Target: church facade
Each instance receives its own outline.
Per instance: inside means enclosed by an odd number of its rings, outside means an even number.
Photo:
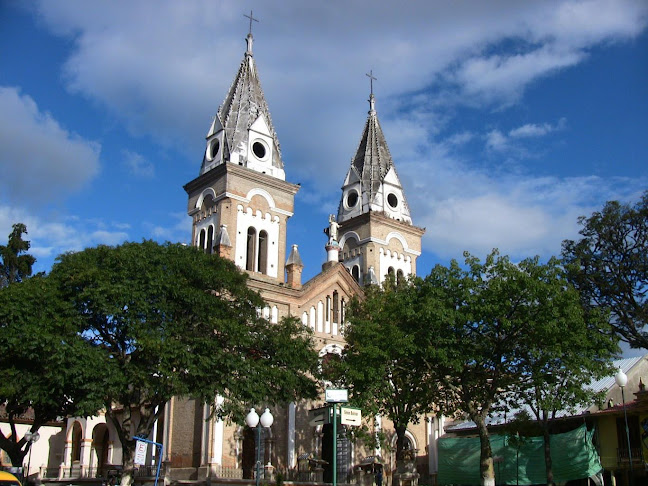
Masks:
[[[249,275],[249,286],[259,292],[267,304],[262,312],[272,324],[285,316],[295,316],[312,329],[320,359],[326,360],[328,354],[340,354],[343,348],[346,304],[368,284],[381,284],[389,274],[399,279],[415,273],[424,230],[415,226],[376,112],[374,93],[370,93],[368,117],[347,174],[340,174],[343,186],[337,215],[330,215],[322,242],[324,259],[321,272],[306,282],[302,282],[303,265],[297,246],[287,241],[287,222],[296,210],[293,200],[300,187],[286,180],[289,173],[283,163],[279,141],[263,92],[252,49],[252,33],[247,35],[247,48],[234,80],[208,130],[199,176],[184,186],[188,199],[187,213],[192,219],[192,244],[206,252],[228,258]],[[256,455],[254,432],[247,427],[211,418],[208,405],[177,397],[169,402],[152,438],[164,444],[164,458],[172,477],[179,479],[201,479],[227,476],[252,479]],[[323,397],[319,402],[300,402],[273,409],[274,423],[265,433],[260,445],[263,464],[272,469],[285,472],[297,470],[300,456],[324,461],[324,481],[331,478],[332,436],[331,426],[315,423],[313,410],[324,405]],[[111,437],[110,425],[100,418],[68,420],[64,465],[71,467],[76,459],[97,467],[117,462],[121,454],[116,436]],[[395,468],[395,433],[389,420],[379,417],[365,417],[375,432],[383,430],[392,448],[370,449],[342,438],[338,446],[338,482],[349,480],[355,466],[371,456],[379,456],[387,475]],[[416,451],[418,471],[425,476],[436,471],[436,439],[442,432],[442,423],[433,417],[422,417],[420,423],[411,425],[407,432],[408,447]],[[96,426],[101,428],[101,449],[94,445]],[[74,441],[82,441],[75,450]]]

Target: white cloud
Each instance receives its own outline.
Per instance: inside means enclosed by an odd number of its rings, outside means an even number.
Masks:
[[[140,154],[129,150],[122,150],[122,156],[125,164],[131,174],[139,177],[148,178],[154,177],[155,173],[155,168],[152,163]]]
[[[41,112],[33,99],[27,95],[22,95],[16,87],[0,87],[0,188],[8,199],[18,204],[36,204],[54,199],[60,199],[80,189],[99,173],[99,144],[84,139],[64,129],[50,114]]]
[[[54,216],[49,214],[36,214],[24,209],[20,209],[0,204],[0,242],[4,242],[11,231],[12,225],[19,222],[26,225],[28,233],[24,238],[32,243],[29,253],[36,257],[37,261],[34,267],[34,272],[49,271],[54,260],[60,254],[71,251],[78,251],[101,244],[114,245],[120,244],[129,239],[128,234],[120,224],[107,224],[99,220],[93,221],[74,218],[58,219]]]
[[[533,124],[527,124],[509,131],[509,137],[516,138],[522,138],[541,137],[558,130],[563,129],[566,124],[566,121],[563,117],[556,126],[549,123]]]
[[[180,212],[168,214],[170,222],[169,226],[163,226],[155,224],[146,223],[146,226],[152,237],[159,241],[168,241],[173,243],[180,242],[189,244],[191,239],[192,229],[192,222],[191,218],[188,218],[186,213]]]
[[[268,1],[253,0],[245,9],[252,8],[262,22],[255,26],[255,58],[282,146],[287,173],[310,190],[303,198],[334,209],[339,198],[339,187],[358,142],[368,107],[365,100],[369,89],[365,73],[374,69],[378,111],[417,224],[428,227],[424,245],[444,255],[457,256],[463,248],[483,254],[494,245],[509,253],[557,252],[556,242],[575,233],[576,217],[600,206],[602,197],[623,198],[647,183],[644,179],[605,181],[596,178],[540,179],[520,169],[507,174],[498,158],[526,157],[525,144],[561,130],[561,123],[536,122],[512,128],[494,125],[482,130],[451,129],[457,107],[469,106],[503,110],[520,101],[534,82],[583,62],[595,46],[636,37],[646,27],[648,6],[643,0],[575,1],[511,1],[350,2],[342,12],[336,2]],[[134,134],[145,136],[163,146],[182,147],[199,166],[203,137],[243,55],[246,26],[240,4],[232,0],[195,2],[157,1],[153,10],[149,1],[94,1],[91,9],[78,1],[39,2],[40,17],[51,30],[70,39],[73,50],[63,69],[67,89],[103,107]],[[177,225],[149,225],[151,234],[174,241],[189,234],[187,219]],[[462,158],[460,148],[475,141],[486,142],[486,162]],[[151,162],[132,152],[132,169],[152,172]],[[114,227],[107,234],[91,231],[96,237],[119,238],[119,229]],[[71,224],[59,229],[63,240]],[[75,138],[61,129],[67,141]]]
[[[647,178],[604,180],[594,176],[563,179],[555,177],[535,177],[527,175],[494,173],[490,174],[456,165],[453,170],[419,170],[411,175],[412,166],[407,166],[407,177],[416,177],[421,185],[428,185],[428,192],[415,192],[410,202],[417,225],[425,227],[424,247],[445,258],[460,258],[465,249],[481,257],[497,246],[503,253],[518,257],[559,255],[561,240],[578,236],[577,218],[600,208],[602,200],[634,200],[648,184]]]

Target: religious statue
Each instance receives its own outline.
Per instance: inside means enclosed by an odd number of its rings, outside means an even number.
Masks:
[[[329,226],[328,231],[327,233],[329,237],[329,241],[337,241],[338,237],[338,231],[339,225],[336,221],[335,217],[332,213],[329,217]]]

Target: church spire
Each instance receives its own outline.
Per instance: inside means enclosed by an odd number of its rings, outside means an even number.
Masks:
[[[409,208],[378,118],[375,106],[375,97],[373,91],[373,81],[377,79],[371,71],[367,76],[371,79],[371,86],[368,117],[357,149],[346,177],[343,188],[343,193],[338,212],[338,222],[342,222],[358,215],[373,211],[381,212],[390,217],[410,224],[412,223]]]
[[[284,180],[285,176],[278,138],[271,120],[270,112],[262,89],[252,50],[253,41],[252,26],[259,19],[253,18],[252,11],[246,17],[250,19],[249,31],[246,38],[246,51],[234,80],[210,127],[207,137],[207,146],[200,173],[201,175],[223,163],[230,162]]]

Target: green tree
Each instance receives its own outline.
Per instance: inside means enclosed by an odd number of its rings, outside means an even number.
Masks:
[[[225,398],[223,406],[213,410],[216,414],[240,419],[249,404],[278,403],[316,396],[317,386],[312,377],[316,369],[317,359],[310,332],[295,319],[285,319],[277,324],[271,324],[257,312],[265,305],[259,295],[248,288],[245,275],[231,262],[186,246],[145,241],[113,247],[103,246],[60,256],[50,275],[57,280],[65,296],[74,306],[79,316],[80,330],[89,343],[105,352],[107,364],[104,369],[104,400],[107,417],[115,427],[123,448],[124,473],[121,484],[128,485],[132,479],[134,449],[137,436],[148,436],[165,403],[174,396],[195,398],[213,406],[218,395]]]
[[[645,328],[648,323],[648,302],[647,298],[648,286],[648,190],[639,201],[633,206],[615,201],[608,201],[600,212],[594,212],[589,218],[583,217],[579,218],[581,240],[564,240],[563,245],[563,255],[570,268],[570,279],[581,294],[584,306],[589,309],[598,308],[609,309],[611,313],[610,321],[615,332],[632,347],[648,349],[648,333]]]
[[[30,431],[35,432],[46,423],[68,415],[93,415],[103,406],[101,385],[98,380],[98,372],[103,368],[102,355],[88,345],[78,333],[73,320],[74,311],[61,297],[49,277],[36,276],[19,283],[14,283],[0,290],[0,368],[4,372],[0,384],[0,402],[10,430],[8,434],[0,433],[0,447],[6,452],[14,466],[21,466],[31,444],[17,434],[16,424],[27,418],[31,423]]]
[[[33,256],[26,253],[30,247],[30,242],[22,239],[22,233],[27,234],[27,230],[25,225],[21,223],[17,223],[12,226],[12,231],[9,236],[7,245],[0,245],[0,288],[4,287],[10,284],[21,281],[32,274],[32,267],[36,260]]]
[[[558,374],[561,366],[568,367],[578,375],[576,368],[582,364],[574,358],[571,363],[559,361],[562,333],[572,325],[582,324],[579,301],[575,293],[567,288],[558,262],[554,259],[544,265],[539,263],[537,258],[525,260],[516,264],[494,250],[483,263],[466,252],[465,268],[453,260],[448,268],[437,264],[420,289],[427,295],[428,305],[420,307],[425,313],[420,317],[430,324],[428,342],[427,375],[430,387],[436,387],[444,395],[438,404],[447,413],[462,411],[475,423],[480,439],[480,467],[483,485],[494,485],[493,461],[487,422],[488,417],[512,396],[532,385],[531,377],[541,390],[547,389],[557,377],[542,377],[542,365]],[[553,346],[550,354],[544,356],[544,344]]]
[[[403,459],[405,434],[408,424],[417,422],[422,415],[434,409],[433,391],[420,377],[422,354],[426,349],[421,345],[428,331],[426,323],[417,317],[417,286],[408,282],[396,284],[393,279],[385,282],[384,287],[372,286],[366,288],[364,298],[354,298],[349,305],[345,330],[346,347],[343,352],[341,362],[343,383],[348,387],[352,402],[362,407],[364,413],[369,416],[382,415],[392,420],[397,435],[396,446],[396,457],[399,462]]]
[[[618,352],[617,339],[610,331],[606,316],[599,313],[586,314],[580,303],[580,295],[568,282],[566,272],[558,259],[552,258],[545,264],[540,264],[536,258],[522,261],[519,268],[525,281],[524,288],[528,295],[527,301],[532,299],[534,311],[531,317],[526,335],[527,344],[522,347],[519,357],[522,375],[508,403],[513,406],[526,405],[538,422],[544,441],[544,450],[547,484],[554,484],[550,444],[550,421],[561,411],[573,411],[576,407],[591,405],[598,397],[586,385],[594,380],[613,374],[611,362]]]

